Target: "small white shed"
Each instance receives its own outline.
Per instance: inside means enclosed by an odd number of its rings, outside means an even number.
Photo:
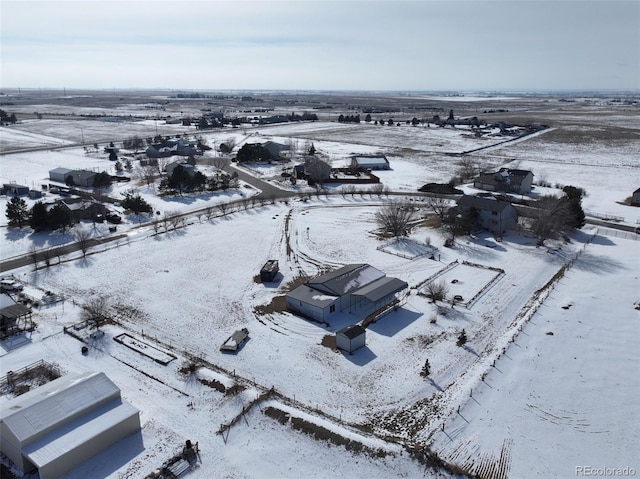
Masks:
[[[350,325],[336,332],[336,347],[348,353],[352,353],[361,347],[365,346],[366,340],[366,331],[361,325]]]

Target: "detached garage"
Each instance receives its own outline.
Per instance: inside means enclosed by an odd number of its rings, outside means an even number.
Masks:
[[[102,373],[85,373],[64,376],[4,403],[0,414],[1,452],[13,462],[17,468],[26,473],[37,469],[40,479],[53,479],[62,475],[126,437],[140,430],[139,411],[121,399],[119,388]]]

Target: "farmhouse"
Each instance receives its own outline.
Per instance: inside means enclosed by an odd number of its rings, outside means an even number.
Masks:
[[[528,194],[532,191],[533,174],[531,171],[525,170],[501,168],[498,172],[492,173],[481,173],[479,177],[474,181],[474,187],[480,189],[491,191],[507,192],[521,194]]]
[[[11,460],[24,474],[37,469],[40,479],[51,479],[59,477],[115,443],[140,430],[139,411],[121,399],[120,389],[103,374],[94,372],[63,376],[4,403],[0,414],[1,452]]]
[[[327,163],[315,157],[310,157],[305,159],[304,163],[298,164],[294,168],[297,179],[304,179],[308,180],[309,184],[313,184],[325,181],[330,178],[332,170],[331,166]]]
[[[396,294],[408,287],[407,283],[396,278],[387,277],[384,273],[367,264],[351,264],[312,279],[287,294],[286,299],[287,308],[291,311],[318,321],[327,322],[332,315],[338,313],[348,313],[361,318],[390,304],[396,299]]]
[[[366,331],[361,325],[350,325],[336,332],[336,347],[346,352],[351,353],[365,345],[366,341]]]
[[[182,160],[180,160],[168,164],[164,169],[167,175],[170,176],[172,175],[176,167],[181,166],[189,176],[189,177],[193,177],[195,175],[196,171],[195,167],[187,162]]]
[[[351,167],[356,169],[369,170],[390,170],[390,165],[388,159],[383,155],[359,155],[351,157]]]
[[[477,210],[479,214],[478,220],[482,227],[492,232],[498,236],[502,236],[506,231],[516,226],[518,217],[515,207],[509,202],[498,200],[492,197],[482,197],[465,195],[460,198],[457,204],[458,210],[463,211],[473,208]]]
[[[290,149],[288,145],[287,145],[272,141],[267,141],[261,145],[264,149],[268,151],[272,159],[276,159],[280,158],[282,152]]]

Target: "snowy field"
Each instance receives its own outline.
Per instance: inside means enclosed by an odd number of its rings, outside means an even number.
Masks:
[[[574,477],[577,466],[640,468],[636,451],[640,449],[640,372],[638,312],[640,265],[637,240],[614,237],[590,224],[571,236],[571,242],[550,242],[548,247],[535,248],[535,239],[513,233],[497,244],[489,235],[458,239],[454,248],[445,248],[441,231],[422,226],[412,233],[409,244],[385,246],[376,236],[375,211],[390,199],[366,195],[345,196],[337,194],[286,203],[264,204],[210,219],[191,218],[186,227],[154,235],[153,227],[132,228],[140,218],[127,218],[122,228],[128,239],[95,248],[85,259],[76,254],[47,269],[22,268],[13,273],[26,284],[25,292],[38,299],[46,290],[65,296],[67,301],[35,311],[36,332],[0,343],[0,376],[42,359],[57,363],[65,372],[104,371],[122,390],[123,398],[141,410],[142,433],[68,474],[66,479],[144,477],[181,449],[186,439],[199,442],[202,464],[185,478],[336,477],[457,477],[448,471],[427,469],[401,446],[407,444],[429,448],[446,462],[483,478]],[[359,126],[322,122],[205,134],[209,145],[232,138],[237,143],[268,140],[309,142],[336,163],[355,153],[386,153],[393,169],[378,173],[385,186],[394,191],[412,192],[428,181],[446,181],[454,174],[458,160],[443,153],[464,151],[480,140],[451,129]],[[367,327],[367,345],[349,356],[323,345],[324,337],[353,322],[349,315],[338,316],[329,326],[311,323],[282,310],[276,305],[294,280],[347,264],[365,262],[410,284],[399,308]],[[491,148],[478,155],[484,162],[529,168],[552,184],[570,184],[587,189],[586,209],[617,213],[631,226],[640,218],[640,209],[619,204],[640,185],[640,174],[631,139],[611,147],[567,146],[546,139],[550,132],[522,141]],[[106,157],[90,158],[79,148],[3,155],[1,180],[37,185],[46,180],[49,168],[113,167]],[[81,342],[61,332],[79,321],[82,303],[100,296],[107,297],[117,324],[105,326],[105,337],[92,341],[88,356],[80,355]],[[159,199],[153,187],[136,186],[158,211],[186,211],[257,193],[243,184],[239,190],[202,197]],[[7,229],[2,222],[2,259],[26,252],[32,242],[40,247],[72,241],[72,232],[45,235]],[[275,409],[359,444],[360,452],[319,439],[273,418]],[[433,303],[420,293],[434,276],[470,304]],[[222,354],[218,348],[233,331],[247,327],[250,339],[237,354]],[[267,259],[279,259],[281,278],[276,284],[264,285],[253,280]],[[279,167],[246,170],[278,185]],[[38,133],[59,141],[73,141],[73,135],[56,132],[53,126]],[[235,425],[224,428],[261,394],[268,394]],[[419,375],[426,358],[432,367],[429,379]],[[462,348],[455,341],[463,328],[469,340]],[[191,375],[181,371],[190,360],[199,366]],[[237,389],[237,394],[221,393],[210,384]]]

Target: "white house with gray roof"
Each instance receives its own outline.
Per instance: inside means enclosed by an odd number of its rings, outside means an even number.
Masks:
[[[351,264],[312,279],[287,294],[286,301],[289,310],[318,321],[329,322],[333,314],[348,313],[362,319],[371,313],[393,302],[396,298],[396,294],[408,287],[407,283],[397,278],[388,277],[381,271],[367,264]]]
[[[493,197],[483,197],[464,195],[458,201],[457,205],[458,211],[464,211],[472,208],[478,210],[478,220],[481,227],[493,232],[496,236],[501,236],[508,230],[514,228],[517,224],[518,215],[514,206],[509,202],[499,200]]]
[[[104,373],[90,372],[64,376],[3,403],[0,414],[0,451],[15,464],[24,474],[37,469],[40,479],[52,479],[57,478],[126,437],[140,430],[139,411],[121,399],[120,390]]]

